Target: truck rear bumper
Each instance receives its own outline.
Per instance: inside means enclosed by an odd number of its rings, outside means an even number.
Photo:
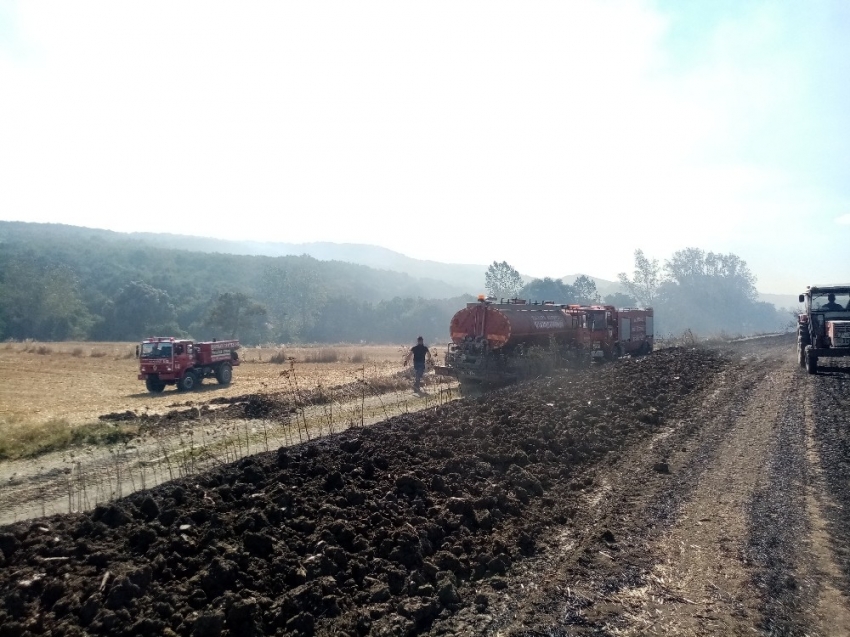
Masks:
[[[850,348],[806,348],[806,352],[810,352],[812,356],[820,358],[823,357],[850,357]]]

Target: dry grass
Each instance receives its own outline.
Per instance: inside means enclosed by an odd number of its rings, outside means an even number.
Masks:
[[[286,354],[284,350],[280,350],[269,357],[268,362],[272,364],[285,364],[288,360]]]
[[[369,359],[367,355],[362,351],[357,351],[352,354],[349,358],[349,362],[357,364],[368,362]]]
[[[301,362],[312,363],[336,363],[340,361],[340,353],[338,349],[334,348],[326,348],[318,348],[307,353],[303,359],[296,359]]]
[[[47,452],[64,449],[76,445],[85,445],[114,444],[129,440],[137,434],[136,426],[114,425],[101,422],[88,423],[72,426],[65,418],[52,418],[42,422],[30,420],[26,415],[12,412],[0,414],[0,460],[27,458],[34,457]]]

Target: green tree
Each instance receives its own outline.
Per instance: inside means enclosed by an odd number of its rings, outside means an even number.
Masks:
[[[77,279],[74,272],[68,266],[42,262],[32,257],[24,257],[6,261],[3,265],[0,281],[0,325],[4,326],[2,336],[20,339],[31,338],[47,340],[85,339],[94,321],[79,296]]]
[[[485,275],[485,287],[489,295],[496,298],[511,298],[516,297],[523,285],[523,281],[519,272],[505,261],[501,262],[494,261],[489,267]]]
[[[268,311],[264,306],[254,301],[246,294],[239,292],[225,292],[219,294],[213,303],[212,308],[206,322],[209,327],[221,329],[228,334],[230,338],[236,338],[240,333],[240,328],[256,328],[256,324],[267,317]]]
[[[267,268],[263,274],[261,287],[263,296],[269,309],[269,317],[275,337],[280,341],[284,341],[302,338],[310,331],[330,295],[327,282],[321,275],[321,263],[309,257],[298,257]]]
[[[697,248],[687,248],[676,252],[672,256],[664,265],[670,279],[674,281],[684,288],[699,289],[704,293],[732,294],[754,302],[758,295],[755,286],[755,277],[741,258],[733,254],[707,253]]]
[[[676,332],[688,328],[700,334],[723,333],[738,335],[778,329],[782,324],[782,316],[772,304],[758,302],[754,276],[744,261],[736,255],[707,252],[697,248],[688,248],[675,252],[665,264],[668,279],[659,287],[658,300],[658,313],[666,329]]]
[[[132,281],[120,290],[113,301],[109,301],[104,309],[105,331],[114,340],[137,340],[146,336],[156,335],[163,336],[178,335],[182,332],[178,327],[175,308],[167,292],[143,282]]]
[[[640,248],[634,252],[635,266],[632,280],[624,273],[620,273],[617,278],[626,289],[627,293],[645,307],[651,307],[656,299],[662,280],[662,273],[660,265],[657,259],[648,259]]]
[[[576,302],[585,305],[595,304],[600,302],[600,298],[595,281],[586,275],[580,275],[575,280],[572,287],[574,288],[576,297]]]
[[[558,304],[569,304],[575,302],[576,294],[574,288],[560,280],[547,277],[541,279],[534,279],[523,287],[519,292],[519,296],[525,299],[535,301],[552,301]]]

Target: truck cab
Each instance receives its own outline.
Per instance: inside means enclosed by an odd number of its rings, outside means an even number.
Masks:
[[[575,337],[576,344],[580,350],[589,354],[590,360],[609,360],[626,355],[643,355],[652,352],[654,340],[654,314],[652,308],[631,308],[619,309],[610,305],[597,305],[587,306],[569,305],[564,311],[573,316],[578,328]]]
[[[818,369],[818,359],[824,358],[850,357],[850,285],[831,285],[827,286],[810,286],[797,298],[803,305],[803,311],[798,315],[797,334],[797,346],[798,364],[812,374],[816,374]]]

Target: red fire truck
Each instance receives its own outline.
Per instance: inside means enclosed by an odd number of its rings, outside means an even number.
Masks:
[[[627,308],[619,309],[610,305],[593,305],[589,306],[569,305],[564,308],[564,312],[573,317],[573,324],[577,326],[574,337],[578,349],[588,354],[590,359],[612,359],[626,355],[642,355],[650,353],[654,346],[654,313],[652,308]]]
[[[151,337],[142,341],[139,347],[140,368],[138,378],[145,381],[147,389],[152,393],[161,393],[167,385],[176,385],[178,390],[189,391],[199,386],[204,378],[215,377],[220,385],[229,385],[232,379],[232,368],[240,364],[237,351],[240,347],[239,340],[230,340],[199,342],[171,337]]]

